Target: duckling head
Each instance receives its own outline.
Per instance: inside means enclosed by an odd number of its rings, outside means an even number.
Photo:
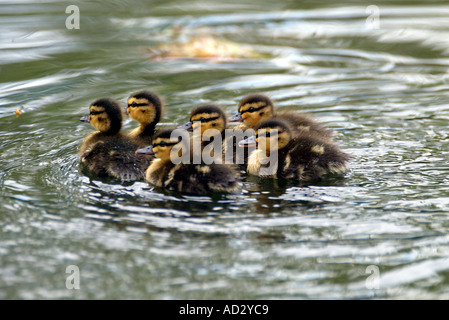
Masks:
[[[154,125],[160,121],[162,113],[163,104],[161,99],[156,93],[148,91],[141,91],[131,95],[128,99],[127,104],[127,112],[131,118],[139,122],[143,126]]]
[[[259,124],[255,130],[256,134],[256,141],[259,149],[264,150],[268,153],[275,151],[280,150],[284,148],[288,145],[292,138],[292,131],[289,125],[285,121],[278,119],[268,119]]]
[[[239,146],[244,147],[250,147],[256,144],[259,150],[264,150],[266,154],[280,150],[286,147],[292,139],[292,131],[289,125],[285,121],[278,119],[273,118],[264,121],[257,126],[255,131],[256,135],[247,139],[243,140],[239,142]]]
[[[226,115],[222,108],[214,104],[205,104],[194,109],[191,113],[190,117],[190,121],[183,125],[177,128],[195,132],[199,129],[202,137],[210,137],[215,136],[222,133],[226,128],[227,122]]]
[[[90,112],[88,116],[83,116],[80,120],[84,122],[90,122],[92,126],[96,129],[101,132],[109,135],[113,135],[119,132],[121,128],[123,116],[122,111],[118,102],[112,99],[106,98],[102,98],[95,101],[90,105],[89,110]]]
[[[250,128],[255,128],[260,122],[273,116],[274,114],[274,105],[272,101],[267,95],[261,94],[256,93],[245,96],[240,102],[238,108],[238,113],[231,117],[230,120],[231,122],[239,121],[243,122],[244,125]]]
[[[156,132],[152,140],[152,145],[145,148],[140,149],[135,152],[138,154],[142,154],[153,155],[163,161],[173,160],[172,157],[181,158],[188,149],[190,139],[188,135],[183,130],[171,129],[164,129]]]

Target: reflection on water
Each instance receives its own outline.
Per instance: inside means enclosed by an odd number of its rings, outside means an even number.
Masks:
[[[406,5],[380,1],[379,29],[368,27],[366,6],[348,1],[339,5],[313,1],[257,4],[249,2],[228,4],[197,1],[182,3],[153,1],[149,3],[111,1],[106,5],[80,1],[81,29],[65,29],[65,3],[52,1],[36,4],[25,1],[0,1],[0,204],[0,298],[149,298],[153,299],[332,298],[447,298],[448,240],[448,127],[449,6],[439,1]],[[180,196],[139,182],[125,184],[88,178],[79,168],[77,150],[82,140],[93,129],[77,121],[92,101],[104,95],[124,102],[131,92],[143,89],[155,90],[165,97],[166,111],[162,123],[168,126],[184,123],[193,107],[210,100],[222,105],[231,116],[241,96],[260,90],[272,96],[280,110],[299,109],[311,113],[337,132],[336,142],[353,157],[348,174],[344,178],[332,177],[313,185],[243,176],[238,194],[203,197]],[[178,56],[154,59],[154,51],[207,35],[232,47],[245,48],[257,54],[223,59]],[[81,289],[74,292],[65,288],[66,266],[78,265],[81,273]],[[367,266],[379,268],[380,288],[375,290],[366,287]],[[137,125],[128,118],[124,128],[129,131]]]

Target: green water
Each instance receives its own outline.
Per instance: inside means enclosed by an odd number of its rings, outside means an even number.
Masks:
[[[449,39],[449,7],[445,1],[349,1],[331,4],[326,1],[235,1],[226,4],[218,1],[119,1],[98,2],[76,1],[81,13],[80,30],[65,28],[67,2],[50,0],[41,2],[0,0],[0,299],[21,299],[363,299],[368,298],[449,299],[449,164]],[[92,127],[78,121],[93,100],[108,96],[124,103],[131,93],[145,88],[162,94],[166,104],[163,125],[184,124],[192,107],[211,101],[221,104],[230,116],[235,112],[237,103],[245,94],[257,91],[268,93],[281,109],[297,109],[312,113],[337,133],[336,143],[353,157],[346,177],[329,179],[308,187],[289,182],[244,177],[238,194],[219,197],[180,197],[154,189],[144,182],[121,184],[89,179],[79,169],[77,149]],[[181,25],[187,37],[203,32],[244,45],[261,54],[261,58],[223,61],[196,59],[150,59],[150,49],[173,41],[173,30]],[[67,266],[76,265],[80,272],[79,290],[66,289]],[[375,4],[379,9],[379,28],[369,28],[367,6]],[[370,286],[370,276],[379,274],[378,286]],[[137,124],[127,119],[123,128],[130,131]]]

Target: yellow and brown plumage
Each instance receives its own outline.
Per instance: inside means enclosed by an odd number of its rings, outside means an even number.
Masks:
[[[130,132],[128,136],[134,140],[140,147],[148,146],[151,142],[155,131],[155,127],[162,117],[163,105],[162,99],[156,93],[149,91],[140,91],[133,94],[127,99],[127,114],[133,119],[139,122],[139,126]]]
[[[309,115],[303,113],[291,111],[283,111],[277,112],[274,107],[274,102],[266,95],[258,93],[248,95],[242,98],[238,106],[238,113],[234,115],[230,118],[230,121],[242,121],[241,129],[254,129],[263,121],[275,116],[284,120],[291,126],[292,130],[297,133],[314,135],[327,140],[331,141],[333,137],[333,131],[322,126],[319,122]]]
[[[192,111],[188,122],[178,127],[178,129],[183,129],[189,131],[193,131],[194,135],[192,139],[193,143],[198,143],[195,139],[199,139],[201,143],[201,149],[202,153],[210,158],[214,158],[215,162],[224,163],[230,165],[240,165],[242,170],[246,168],[246,160],[248,156],[247,148],[243,149],[237,147],[237,142],[245,137],[244,132],[238,132],[232,129],[227,128],[227,118],[226,114],[222,108],[215,104],[205,104],[198,107]],[[228,129],[228,132],[224,131]]]
[[[97,100],[91,104],[89,108],[90,114],[79,119],[84,122],[89,122],[97,131],[90,133],[84,140],[80,148],[79,152],[81,163],[90,171],[101,177],[112,177],[120,179],[123,181],[130,181],[143,179],[145,170],[148,166],[150,161],[148,158],[135,155],[135,151],[138,147],[136,143],[124,134],[120,132],[123,118],[121,109],[118,102],[111,99],[104,98]]]
[[[264,121],[256,127],[256,136],[239,142],[241,146],[247,146],[257,143],[257,150],[253,151],[248,160],[247,172],[250,174],[267,177],[289,179],[306,181],[317,180],[328,174],[342,174],[347,171],[347,163],[350,157],[338,148],[335,144],[312,135],[304,134],[297,134],[284,119],[274,117]]]
[[[229,166],[214,163],[210,164],[206,164],[203,162],[195,163],[192,149],[190,145],[191,141],[186,131],[182,130],[164,129],[157,132],[153,138],[153,144],[146,148],[137,150],[138,154],[154,154],[156,158],[152,162],[146,171],[146,181],[156,186],[183,193],[197,195],[207,195],[213,192],[233,192],[237,190],[239,177],[237,173]]]
[[[201,147],[201,152],[207,152],[209,157],[214,158],[216,163],[218,161],[224,162],[225,151],[224,147],[225,137],[225,131],[227,124],[227,116],[221,107],[215,104],[205,104],[196,108],[192,111],[188,122],[177,128],[193,132],[194,134],[192,139],[192,143],[198,143]]]

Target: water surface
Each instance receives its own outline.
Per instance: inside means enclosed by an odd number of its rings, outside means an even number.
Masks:
[[[367,24],[369,2],[351,1],[330,4],[324,1],[236,1],[227,5],[216,1],[151,1],[144,4],[136,1],[78,2],[81,13],[80,30],[65,29],[67,3],[55,0],[38,2],[24,1],[0,1],[0,217],[0,299],[38,299],[86,298],[93,299],[360,299],[370,298],[449,299],[448,139],[449,99],[449,6],[443,1],[376,2],[381,14],[378,30]],[[301,110],[311,113],[337,132],[337,145],[353,156],[348,174],[341,178],[329,178],[318,184],[306,186],[291,182],[245,177],[237,194],[214,197],[181,197],[155,188],[143,182],[121,183],[91,179],[80,171],[76,150],[92,128],[78,121],[93,100],[108,96],[124,103],[132,91],[151,89],[165,97],[164,125],[184,124],[192,107],[211,101],[221,104],[231,116],[238,102],[247,93],[258,91],[268,93],[282,110]],[[207,34],[243,45],[260,54],[257,58],[218,61],[211,59],[151,59],[151,53],[158,45],[181,40],[174,33],[182,25],[182,38]],[[66,267],[76,264],[81,273],[79,290],[66,289]],[[373,269],[381,275],[378,289],[366,284]],[[128,119],[123,129],[130,130],[137,124]]]

